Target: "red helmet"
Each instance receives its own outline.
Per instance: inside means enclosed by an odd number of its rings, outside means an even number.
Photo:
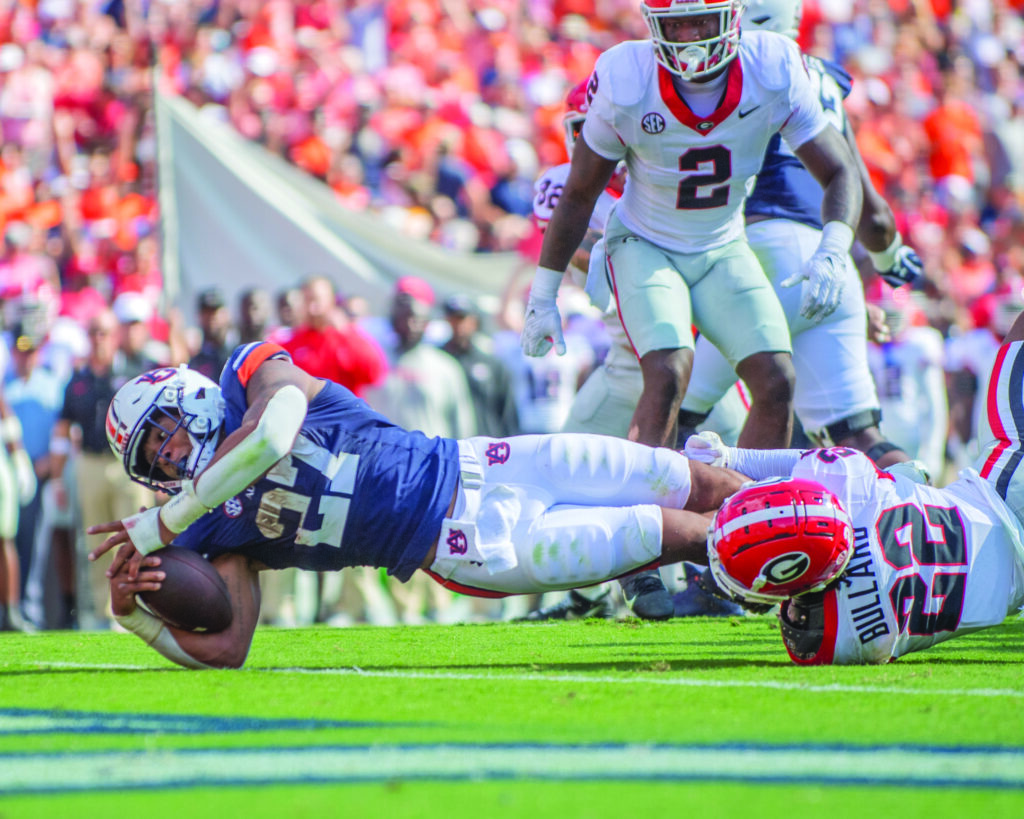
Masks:
[[[852,522],[836,496],[819,484],[804,479],[770,479],[748,485],[727,499],[715,516],[708,537],[709,564],[717,584],[740,599],[771,604],[802,594],[820,590],[843,572],[853,552]]]
[[[569,92],[566,98],[566,109],[563,119],[563,125],[565,132],[565,143],[568,154],[571,158],[575,143],[582,129],[591,98],[588,89],[591,79],[588,77],[573,87]]]

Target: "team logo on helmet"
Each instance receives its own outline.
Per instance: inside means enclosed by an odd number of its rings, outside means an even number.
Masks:
[[[803,552],[792,552],[780,556],[766,563],[761,572],[768,581],[774,584],[788,583],[797,579],[807,572],[811,564],[809,556]]]

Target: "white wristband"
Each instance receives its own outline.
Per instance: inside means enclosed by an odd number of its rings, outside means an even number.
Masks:
[[[164,629],[165,625],[161,620],[137,607],[128,615],[115,615],[115,619],[121,626],[140,637],[143,641],[150,645],[158,638],[160,631]]]
[[[558,291],[565,273],[541,266],[537,266],[531,289],[530,295],[541,299],[554,300],[557,296]]]
[[[844,256],[848,254],[854,239],[854,233],[852,228],[844,222],[836,221],[830,221],[825,224],[822,230],[822,236],[818,248],[818,252],[824,252],[835,255]]]
[[[152,507],[130,517],[123,519],[122,522],[129,537],[136,550],[143,555],[147,555],[165,546],[161,538],[159,525],[160,521],[159,515],[160,507]]]
[[[7,442],[16,443],[20,442],[22,438],[22,428],[19,417],[12,415],[0,419],[0,438]]]
[[[211,510],[200,501],[196,495],[194,481],[188,479],[182,483],[180,492],[172,496],[170,500],[161,507],[160,518],[166,528],[176,534],[183,532],[190,525]]]
[[[868,251],[869,256],[876,271],[881,272],[886,272],[892,269],[895,263],[897,252],[903,243],[901,234],[897,232],[892,242],[885,250],[878,252]]]
[[[56,437],[51,439],[49,446],[49,453],[58,456],[66,456],[70,454],[72,449],[70,439],[61,437]]]

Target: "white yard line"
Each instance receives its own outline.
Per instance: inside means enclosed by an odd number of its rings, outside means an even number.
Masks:
[[[975,689],[920,688],[916,689],[903,686],[881,685],[877,686],[840,684],[814,685],[805,683],[764,680],[716,680],[668,676],[660,671],[657,675],[607,676],[547,674],[540,673],[514,674],[491,673],[483,674],[440,672],[363,670],[357,667],[340,668],[250,668],[243,673],[330,675],[406,679],[470,681],[497,681],[615,685],[646,685],[703,688],[746,688],[825,693],[851,693],[915,695],[946,697],[950,696],[999,697],[1024,699],[1024,690],[979,688]],[[48,662],[37,664],[36,668],[60,670],[64,669],[110,671],[173,671],[179,669],[157,668],[147,665],[131,665]]]

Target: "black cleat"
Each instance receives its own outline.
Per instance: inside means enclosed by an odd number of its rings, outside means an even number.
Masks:
[[[747,613],[739,604],[710,593],[701,582],[703,567],[684,561],[686,588],[673,596],[676,617],[699,616],[743,616]]]
[[[658,570],[647,570],[619,578],[619,582],[627,605],[636,617],[646,620],[665,620],[674,616],[674,606],[672,597],[663,583]]]
[[[609,599],[611,590],[607,590],[595,600],[590,600],[575,590],[570,590],[562,600],[549,606],[537,610],[515,620],[515,622],[536,622],[552,620],[579,620],[591,618],[610,619],[613,615],[613,610]]]

